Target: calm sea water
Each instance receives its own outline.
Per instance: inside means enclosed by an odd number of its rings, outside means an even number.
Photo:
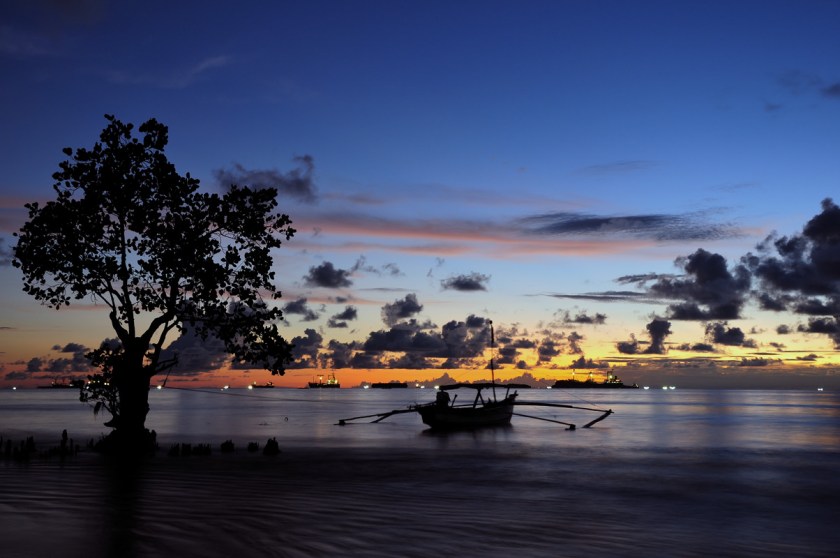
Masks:
[[[520,399],[613,408],[615,414],[590,429],[567,431],[558,425],[515,416],[511,428],[431,435],[414,413],[396,415],[379,424],[334,425],[338,419],[397,409],[434,398],[428,390],[234,390],[205,392],[169,389],[152,393],[148,426],[156,430],[163,451],[131,471],[88,451],[68,461],[36,460],[26,464],[0,460],[0,553],[4,556],[301,556],[547,556],[676,556],[836,556],[840,534],[835,525],[840,492],[840,395],[831,392],[662,390],[588,391],[520,390]],[[107,432],[71,389],[0,391],[0,436],[17,440],[32,434],[41,445],[57,445],[62,428],[79,444]],[[558,409],[522,408],[524,413],[582,424],[596,416]],[[213,456],[168,457],[166,450],[174,443],[211,443]],[[246,444],[276,437],[283,452],[274,458],[246,452]],[[234,454],[220,454],[219,444],[229,438],[237,445]]]

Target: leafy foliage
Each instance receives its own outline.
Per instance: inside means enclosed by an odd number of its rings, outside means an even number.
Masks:
[[[281,375],[290,357],[290,345],[279,335],[275,323],[282,319],[282,311],[270,302],[282,296],[274,284],[272,251],[294,235],[289,216],[276,212],[276,190],[233,186],[223,195],[199,191],[199,182],[188,174],[181,176],[163,152],[168,142],[168,128],[152,118],[139,127],[140,137],[132,137],[133,126],[106,114],[108,124],[92,149],[63,150],[68,157],[53,176],[56,199],[45,204],[28,203],[29,219],[19,233],[13,262],[24,274],[24,291],[45,305],[58,309],[84,299],[106,306],[112,326],[120,342],[118,347],[93,352],[88,356],[108,374],[118,380],[129,368],[150,378],[161,370],[160,353],[168,336],[187,322],[203,339],[212,334],[221,340],[236,361],[255,364]],[[106,407],[113,403],[97,395]]]

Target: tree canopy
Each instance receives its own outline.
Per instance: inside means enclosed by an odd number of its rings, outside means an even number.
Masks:
[[[276,330],[283,313],[272,301],[282,296],[274,283],[272,251],[294,235],[289,216],[277,212],[276,189],[256,189],[231,185],[223,195],[199,191],[199,181],[188,174],[180,175],[163,151],[168,142],[168,128],[153,118],[139,126],[140,138],[132,136],[134,126],[106,114],[107,124],[93,148],[63,149],[69,160],[60,163],[60,170],[53,175],[56,199],[43,204],[28,203],[29,219],[19,232],[13,263],[23,273],[24,291],[45,305],[58,309],[86,299],[105,306],[120,346],[104,346],[92,355],[95,364],[112,366],[115,378],[121,374],[135,374],[149,378],[164,368],[159,358],[169,335],[187,325],[205,339],[211,334],[222,341],[236,362],[247,362],[281,375],[291,356],[291,347]]]

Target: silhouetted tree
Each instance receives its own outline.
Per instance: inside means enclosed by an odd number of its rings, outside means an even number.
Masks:
[[[29,219],[19,233],[13,262],[23,273],[24,291],[45,305],[57,309],[86,299],[105,306],[119,342],[106,344],[87,355],[101,370],[82,394],[82,400],[97,400],[96,410],[105,409],[112,413],[113,440],[135,444],[149,435],[145,428],[151,378],[169,365],[159,359],[166,339],[186,324],[204,339],[212,335],[223,341],[235,361],[252,363],[282,375],[291,355],[291,345],[279,334],[275,323],[282,319],[282,310],[269,302],[281,296],[274,283],[272,251],[294,234],[289,216],[275,212],[277,190],[233,186],[223,195],[199,192],[199,180],[178,174],[163,152],[168,142],[168,128],[152,118],[139,127],[141,138],[132,137],[133,126],[106,114],[108,122],[93,149],[63,149],[68,158],[53,176],[56,199],[43,205],[28,203]]]

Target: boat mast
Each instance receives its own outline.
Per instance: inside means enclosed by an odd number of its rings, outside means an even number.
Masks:
[[[490,327],[491,342],[490,343],[491,353],[490,358],[491,380],[492,390],[494,401],[496,400],[495,380],[494,369],[494,358],[493,360],[494,352],[494,343],[495,345],[493,324],[492,320],[488,320]]]

